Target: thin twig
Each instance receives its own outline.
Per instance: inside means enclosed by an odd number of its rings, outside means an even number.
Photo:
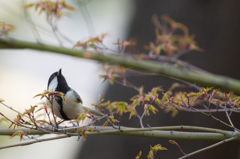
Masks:
[[[7,121],[11,122],[12,125],[15,125],[23,127],[29,129],[33,129],[37,130],[37,128],[35,128],[29,127],[20,123],[15,123],[15,122],[11,120],[3,114],[0,112],[0,115],[4,117]]]
[[[52,23],[53,19],[52,18],[54,17],[51,17],[50,20],[47,20],[48,23],[51,27],[54,34],[54,35],[58,41],[60,46],[63,46],[63,44],[61,40],[58,36],[56,32],[56,30],[57,26],[55,26],[52,24],[53,22]]]
[[[60,32],[58,28],[55,28],[56,32],[58,32],[58,33],[63,39],[67,41],[71,44],[74,45],[75,43],[69,38],[61,32]]]
[[[23,114],[9,106],[2,102],[0,102],[0,104],[1,104],[11,110],[21,115]],[[26,114],[25,117],[29,118]]]
[[[50,95],[49,99],[50,97],[50,101],[48,98],[47,101],[48,99],[51,104],[52,115],[57,129],[58,129],[58,123],[57,125],[56,119],[54,115],[55,115],[54,112],[53,106],[53,102],[54,98],[53,95],[54,94]]]
[[[228,139],[223,140],[219,142],[209,146],[201,149],[193,152],[185,155],[185,156],[179,158],[179,159],[183,159],[191,156],[204,151],[215,147],[227,142],[235,140],[237,137],[238,136],[233,136],[235,137],[232,137]]]
[[[22,143],[16,144],[5,146],[0,147],[0,150],[13,147],[24,146],[29,145],[40,142],[48,141],[60,139],[67,138],[68,137],[72,137],[69,135],[61,135],[63,136],[59,136],[45,139],[40,139],[33,141]]]
[[[229,127],[234,129],[235,130],[239,132],[240,130],[231,125],[228,124],[217,118],[212,115],[206,114],[208,113],[200,112],[201,113],[212,118],[217,121]],[[190,108],[197,111],[195,108],[192,107]]]
[[[147,111],[149,107],[149,105],[147,104],[145,109],[140,118],[140,123],[142,128],[144,128],[144,126],[142,120]]]
[[[32,19],[30,14],[28,13],[27,9],[24,8],[25,5],[26,7],[26,1],[24,0],[22,0],[23,7],[21,8],[23,8],[23,12],[25,16],[25,20],[32,26],[32,31],[35,36],[36,40],[39,42],[42,40],[40,35]]]
[[[59,131],[73,130],[76,129],[83,128],[87,126],[89,126],[95,123],[95,122],[100,120],[108,116],[108,114],[106,114],[101,117],[97,119],[95,119],[88,123],[82,126],[75,126],[66,128],[56,129]],[[112,112],[111,114],[113,114]]]
[[[190,52],[190,50],[189,49],[186,49],[179,51],[174,57],[177,59],[182,56]]]
[[[94,36],[96,35],[95,27],[94,26],[91,15],[90,15],[86,5],[87,5],[88,2],[84,2],[83,4],[83,2],[79,2],[79,6],[81,14],[82,15],[87,26],[87,27],[89,34],[89,35]]]

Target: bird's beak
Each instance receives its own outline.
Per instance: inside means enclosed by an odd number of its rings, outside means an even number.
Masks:
[[[58,72],[58,76],[61,75],[62,75],[61,72],[61,68]]]

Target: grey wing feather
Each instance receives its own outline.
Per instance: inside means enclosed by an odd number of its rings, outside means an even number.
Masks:
[[[77,99],[78,104],[79,103],[83,103],[81,98],[78,93],[74,90],[72,89],[74,94]]]

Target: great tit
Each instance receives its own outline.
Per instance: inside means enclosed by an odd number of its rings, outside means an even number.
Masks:
[[[76,119],[79,115],[79,113],[83,113],[86,111],[82,108],[85,107],[81,104],[83,103],[82,100],[76,91],[69,87],[65,78],[62,74],[61,68],[58,72],[53,73],[50,77],[48,81],[48,85],[47,90],[50,91],[56,91],[64,93],[64,96],[66,100],[66,104],[60,96],[55,97],[53,101],[53,111],[56,116],[60,118],[65,120],[69,120]],[[88,108],[87,108],[93,115],[98,116],[102,116],[105,115],[101,112]],[[51,103],[47,100],[46,102],[49,107],[51,108]]]

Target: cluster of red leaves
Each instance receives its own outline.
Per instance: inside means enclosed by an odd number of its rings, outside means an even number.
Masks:
[[[44,119],[37,119],[41,116],[45,114],[40,114],[37,116],[36,117],[36,113],[40,111],[40,110],[44,110],[47,115],[49,115],[48,106],[44,105],[41,108],[37,109],[35,109],[39,106],[35,105],[35,106],[31,106],[29,109],[25,109],[25,110],[22,114],[18,114],[16,118],[12,121],[9,119],[3,118],[6,120],[11,122],[11,125],[7,128],[11,129],[9,128],[13,127],[13,131],[14,131],[16,127],[23,127],[31,129],[29,131],[29,132],[33,129],[38,129],[44,124],[46,124],[50,126],[52,125],[52,120],[51,122],[49,117],[49,121],[47,121]],[[42,100],[42,98],[46,98],[49,100],[50,100],[60,95],[65,103],[66,101],[64,97],[64,94],[60,92],[46,91],[44,91],[44,92],[33,97],[37,97],[40,96]],[[12,138],[17,135],[21,136],[20,137],[20,140],[22,140],[23,136],[27,136],[27,133],[23,133],[21,130],[14,133],[11,138]],[[27,120],[23,118],[28,117]]]
[[[86,41],[79,41],[72,47],[74,48],[78,47],[85,48],[89,47],[90,48],[94,48],[95,50],[99,47],[96,45],[101,44],[102,44],[103,40],[108,34],[105,33],[100,36],[97,36],[93,38],[90,38]]]
[[[126,82],[125,71],[128,70],[124,67],[116,65],[113,65],[111,66],[103,64],[102,67],[102,69],[107,73],[104,75],[99,75],[99,77],[103,79],[102,83],[103,82],[107,80],[111,83],[109,84],[114,84],[115,79],[119,79],[123,81],[123,84],[127,84],[124,82]]]
[[[65,104],[66,102],[66,100],[64,96],[64,93],[56,91],[54,93],[53,89],[52,91],[48,91],[46,90],[42,93],[38,94],[33,97],[35,98],[36,97],[40,97],[38,96],[42,97],[40,99],[46,98],[47,99],[50,101],[54,98],[57,98],[55,97],[60,96],[63,100]]]
[[[15,26],[7,24],[4,23],[6,22],[0,22],[0,27],[1,31],[0,31],[2,35],[8,35],[8,33],[15,30],[17,28]]]
[[[194,50],[203,51],[203,49],[199,48],[194,40],[194,35],[189,36],[188,29],[184,24],[175,21],[167,16],[161,15],[163,16],[153,15],[152,20],[155,30],[156,38],[154,42],[150,42],[148,46],[147,44],[144,48],[152,53],[156,55],[160,55],[163,51],[167,56],[171,57],[180,52],[181,51],[189,51]],[[178,30],[183,31],[183,35],[179,34],[173,34]]]
[[[27,9],[28,8],[35,7],[36,12],[39,8],[39,15],[43,12],[45,12],[48,20],[53,17],[56,17],[58,19],[62,17],[64,15],[70,15],[62,10],[66,9],[71,11],[75,11],[75,8],[67,4],[66,3],[64,0],[60,1],[61,0],[56,0],[56,2],[53,2],[49,0],[45,0],[47,1],[38,1],[34,3],[30,3],[24,7]]]
[[[125,40],[121,43],[117,42],[119,43],[114,43],[115,46],[116,44],[119,48],[119,50],[124,51],[125,51],[127,47],[128,47],[132,48],[129,50],[135,50],[137,44],[136,41],[132,40],[127,41]],[[121,46],[121,50],[120,48]]]
[[[90,129],[79,128],[76,132],[77,133],[81,133],[81,136],[85,142],[87,136],[86,133],[87,132],[91,132],[94,130]]]
[[[183,87],[189,87],[182,84],[176,83],[172,84],[168,91],[164,92],[164,90],[160,87],[154,87],[150,92],[146,93],[143,92],[143,87],[137,88],[126,80],[125,74],[127,69],[116,65],[112,66],[108,66],[104,65],[103,69],[107,74],[99,76],[104,80],[102,81],[108,80],[112,84],[116,83],[128,87],[133,88],[140,93],[131,98],[132,102],[129,104],[125,102],[112,102],[108,101],[108,102],[102,104],[102,106],[106,106],[109,111],[116,111],[121,114],[128,112],[130,113],[130,119],[133,115],[137,115],[135,107],[140,105],[144,106],[144,110],[146,110],[145,115],[150,115],[150,111],[155,114],[159,110],[153,105],[158,105],[161,109],[165,109],[166,112],[172,111],[173,118],[178,112],[180,108],[192,109],[201,102],[205,102],[206,105],[214,105],[215,108],[223,108],[222,104],[224,104],[227,99],[227,104],[228,108],[233,109],[237,109],[236,107],[240,108],[239,104],[240,98],[232,93],[226,93],[222,92],[218,89],[208,88],[202,88],[195,92],[183,92],[175,93],[171,92],[176,88]],[[159,99],[159,92],[163,93]]]
[[[164,90],[160,87],[153,87],[151,91],[146,94],[143,93],[143,87],[140,87],[139,90],[139,94],[138,94],[134,96],[130,99],[132,102],[131,106],[135,108],[137,106],[144,105],[144,111],[146,110],[145,116],[146,115],[150,116],[150,111],[155,114],[156,114],[157,110],[158,111],[156,107],[153,106],[153,104],[155,104],[159,106],[161,106],[161,103],[159,98],[158,97],[158,92],[162,92]],[[132,115],[137,115],[132,113],[134,112],[131,112],[130,117],[130,119]]]
[[[155,145],[153,148],[150,144],[150,150],[147,157],[149,158],[147,159],[154,159],[157,157],[155,157],[158,151],[161,150],[167,150],[167,148],[163,147],[159,144]],[[142,155],[142,151],[138,152],[140,153],[134,158],[136,159],[140,159],[141,155]]]
[[[149,153],[147,157],[149,158],[147,159],[155,159],[155,157],[158,151],[161,150],[167,150],[167,148],[163,147],[159,144],[155,145],[153,148],[150,144],[150,149]],[[137,155],[135,159],[140,159],[140,158],[142,154],[141,150],[138,155]]]
[[[155,156],[159,150],[168,150],[164,147],[163,147],[159,144],[155,145],[154,147],[150,146],[150,150],[148,155],[148,159],[154,159],[155,157]]]
[[[15,131],[15,128],[19,127],[23,127],[30,128],[29,133],[31,132],[32,128],[39,128],[40,124],[36,124],[37,122],[41,122],[41,124],[46,123],[48,122],[44,121],[40,121],[36,120],[35,116],[34,118],[34,113],[38,112],[38,111],[43,108],[41,108],[38,110],[35,109],[39,106],[34,105],[36,106],[31,106],[30,109],[25,109],[25,112],[22,114],[18,114],[16,118],[12,119],[14,120],[9,122],[11,122],[11,124],[8,128],[9,130],[12,126],[13,127],[13,131]],[[20,137],[20,141],[22,140],[23,136],[28,136],[27,133],[25,133],[21,130],[14,132],[13,135],[9,138],[12,138],[17,135],[21,136]],[[29,120],[27,121],[23,119],[25,115],[27,115]],[[7,119],[8,121],[10,120],[8,119]]]

